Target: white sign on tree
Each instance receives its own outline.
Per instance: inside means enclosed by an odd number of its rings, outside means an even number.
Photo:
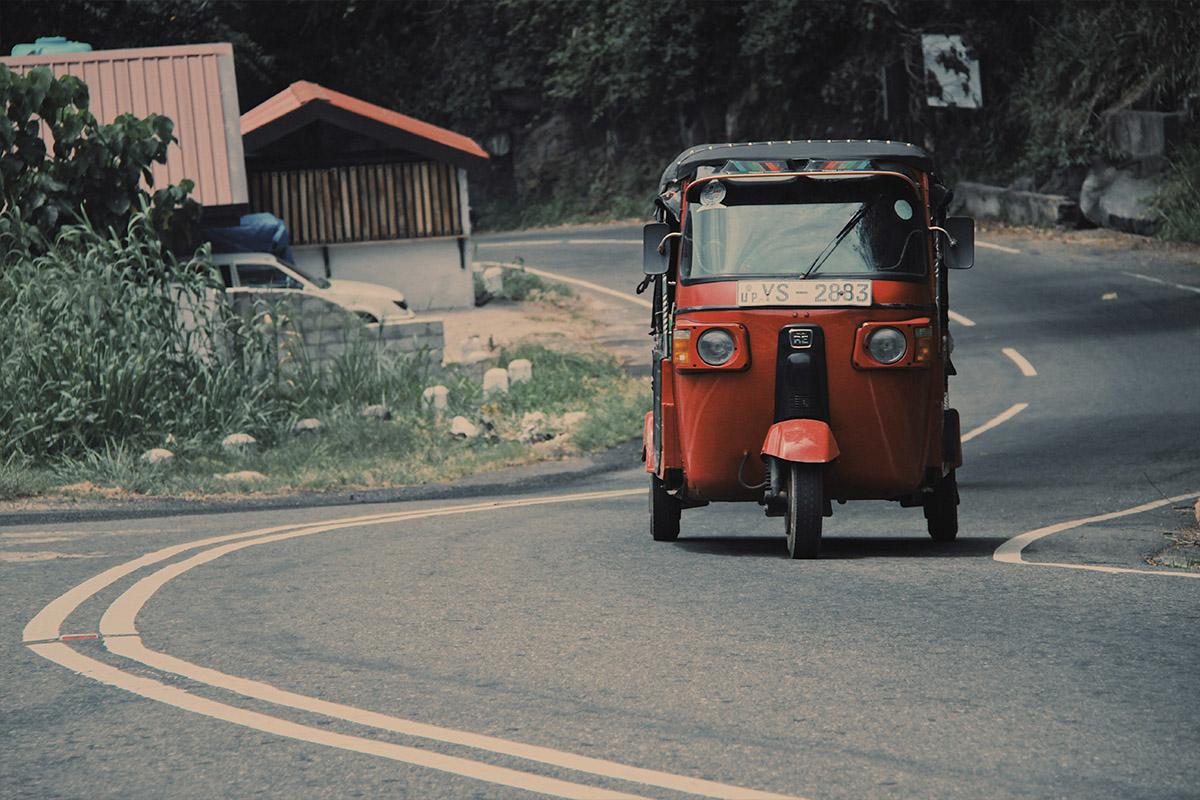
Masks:
[[[980,108],[982,101],[979,62],[969,56],[967,48],[959,35],[922,35],[922,42],[926,79],[927,105],[934,107]]]

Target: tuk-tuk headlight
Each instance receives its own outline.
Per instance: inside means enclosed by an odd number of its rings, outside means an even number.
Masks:
[[[873,359],[882,364],[889,365],[900,361],[905,355],[907,351],[907,341],[904,333],[894,327],[881,327],[872,331],[866,343],[867,349]]]
[[[711,366],[720,366],[726,364],[734,355],[736,349],[733,336],[726,330],[719,328],[711,328],[704,331],[698,338],[695,345],[697,355],[707,364]]]

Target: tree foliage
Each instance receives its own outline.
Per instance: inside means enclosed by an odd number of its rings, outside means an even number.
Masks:
[[[69,75],[56,79],[47,67],[36,67],[23,76],[0,64],[0,106],[4,111],[0,128],[0,208],[10,211],[20,220],[49,235],[65,224],[87,219],[101,229],[122,228],[147,192],[140,185],[153,186],[151,164],[166,162],[167,150],[172,140],[173,121],[155,113],[144,119],[123,113],[110,124],[101,126],[89,110],[89,90],[80,79]],[[198,220],[198,206],[186,196],[192,187],[190,180],[178,186],[163,187],[150,198],[153,209],[151,218],[159,230],[184,236],[188,225]]]
[[[218,423],[208,395],[225,375],[192,345],[197,333],[180,325],[179,300],[186,295],[192,308],[201,309],[212,281],[205,272],[178,266],[139,209],[124,228],[104,233],[87,224],[65,224],[50,238],[15,217],[11,210],[0,211],[0,315],[0,389],[7,401],[0,406],[0,463],[14,456],[29,458],[74,454],[126,442],[139,444],[160,443],[165,433],[190,433],[201,425]]]
[[[472,177],[474,197],[532,201],[558,188],[561,197],[612,196],[634,185],[650,186],[663,161],[690,144],[715,140],[848,137],[904,139],[926,146],[950,174],[1008,181],[1022,170],[1044,173],[1100,155],[1105,115],[1123,107],[1179,110],[1200,91],[1200,34],[1193,0],[843,0],[740,0],[734,3],[691,0],[324,0],[4,0],[6,46],[52,32],[88,41],[98,49],[218,41],[233,42],[243,111],[299,80],[310,80],[497,145],[491,166]],[[925,104],[921,35],[958,34],[981,64],[984,106],[975,110],[931,108]],[[881,72],[898,66],[907,80],[906,114],[884,116]],[[566,163],[587,164],[588,184],[563,171]],[[574,154],[571,159],[542,158],[556,146]]]
[[[1115,0],[1104,3],[1067,0],[1056,17],[1039,31],[1028,68],[1016,89],[1014,105],[1029,134],[1022,158],[1026,170],[1041,171],[1087,164],[1106,149],[1102,133],[1114,113],[1130,109],[1155,110],[1180,110],[1190,95],[1194,103],[1200,88],[1200,16],[1194,3]]]

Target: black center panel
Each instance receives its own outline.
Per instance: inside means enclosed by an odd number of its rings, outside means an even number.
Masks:
[[[790,325],[780,329],[777,350],[775,389],[775,422],[792,419],[816,419],[828,422],[829,414],[825,349],[823,330],[816,325]]]

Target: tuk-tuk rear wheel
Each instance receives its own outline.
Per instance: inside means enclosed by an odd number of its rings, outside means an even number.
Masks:
[[[650,500],[651,532],[654,541],[676,541],[679,535],[682,504],[678,498],[668,493],[663,481],[655,475],[651,475]]]
[[[924,513],[927,520],[927,530],[934,541],[943,542],[953,541],[956,537],[958,530],[957,508],[959,501],[955,472],[951,470],[939,480],[933,491],[924,499]]]
[[[819,556],[824,507],[823,466],[816,464],[789,463],[787,474],[787,499],[785,521],[788,549],[792,559],[811,559]]]

